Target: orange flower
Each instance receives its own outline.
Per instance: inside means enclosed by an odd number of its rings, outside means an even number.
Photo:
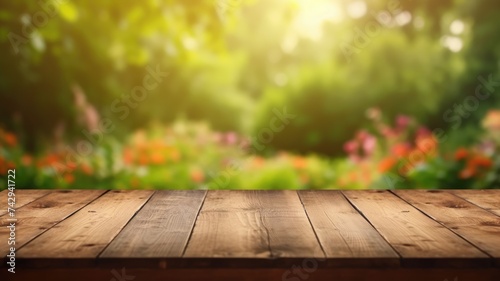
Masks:
[[[66,168],[70,171],[74,171],[77,167],[77,164],[74,162],[68,162],[66,166],[68,167]]]
[[[392,152],[395,156],[400,157],[404,157],[408,155],[410,151],[410,145],[406,143],[401,143],[394,145],[392,148]]]
[[[42,164],[40,165],[52,166],[58,162],[59,160],[59,158],[57,154],[53,153],[48,155],[42,160]]]
[[[14,162],[8,161],[6,166],[7,170],[11,169],[15,169],[15,165]]]
[[[157,140],[153,140],[151,143],[151,147],[156,150],[159,150],[165,147],[165,145],[163,141],[158,139]]]
[[[180,156],[181,156],[179,151],[178,150],[174,148],[171,152],[170,157],[171,160],[175,162],[179,161],[180,160]]]
[[[205,177],[204,172],[199,169],[195,169],[191,171],[191,175],[190,175],[192,180],[197,183],[200,183],[204,181]]]
[[[133,163],[134,157],[132,150],[129,148],[125,148],[123,152],[123,160],[125,164],[129,165]]]
[[[139,157],[138,161],[140,165],[147,165],[149,163],[149,159],[148,155],[144,154],[143,154]]]
[[[459,178],[464,179],[468,179],[476,175],[476,168],[473,166],[467,166],[466,168],[459,172]]]
[[[384,173],[389,171],[396,165],[397,161],[398,160],[394,157],[386,157],[386,158],[382,160],[379,164],[378,169],[380,173]]]
[[[259,156],[255,156],[254,158],[253,156],[252,162],[252,166],[256,168],[259,168],[263,166],[265,161],[264,158],[263,158]]]
[[[500,129],[500,110],[490,110],[484,118],[482,123],[483,127],[488,129],[495,130]]]
[[[460,160],[466,159],[468,157],[468,153],[469,154],[467,149],[463,148],[459,148],[455,153],[455,160],[459,161]]]
[[[165,158],[162,154],[158,153],[154,153],[151,157],[151,162],[154,164],[159,165],[164,163],[165,162]]]
[[[74,182],[75,180],[75,178],[73,174],[68,173],[63,176],[65,177],[63,177],[66,182],[70,184]]]
[[[307,167],[307,159],[306,159],[302,157],[294,157],[293,160],[292,165],[293,163],[294,168],[298,169],[302,169]]]
[[[358,178],[358,174],[355,172],[357,171],[353,171],[348,173],[348,177],[351,183],[352,182],[356,182]]]
[[[490,168],[493,164],[492,160],[484,156],[474,156],[474,157],[470,159],[468,165],[476,167],[479,167]]]
[[[33,158],[29,155],[23,155],[21,159],[21,163],[25,166],[30,166],[33,162]]]
[[[87,175],[91,175],[92,173],[92,169],[89,165],[85,164],[82,164],[80,168],[81,168],[82,172]]]
[[[478,168],[482,168],[486,169],[490,168],[493,164],[492,160],[485,156],[479,155],[473,155],[468,159],[466,167],[461,171],[460,170],[459,177],[462,179],[468,179],[475,176],[479,174]]]
[[[436,139],[433,135],[429,135],[427,136],[419,137],[416,142],[418,148],[427,155],[432,155],[436,152],[438,144],[437,140]]]
[[[5,139],[6,144],[12,147],[16,146],[17,144],[17,138],[14,134],[10,133],[6,133],[4,136],[4,141]]]
[[[310,180],[308,175],[306,174],[301,174],[299,177],[299,179],[302,185],[303,184],[307,184],[309,181]]]

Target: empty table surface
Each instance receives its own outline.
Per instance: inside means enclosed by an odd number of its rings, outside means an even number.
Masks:
[[[28,280],[35,276],[45,276],[54,280],[79,280],[84,277],[99,280],[191,280],[195,279],[234,280],[374,280],[453,280],[500,280],[500,190],[384,190],[346,191],[328,190],[302,191],[282,190],[276,191],[164,190],[16,190],[16,274],[7,273],[7,257],[0,267],[2,280]],[[0,210],[0,254],[5,257],[11,251],[8,243],[10,217],[6,210]],[[7,191],[1,191],[0,202],[7,202]]]

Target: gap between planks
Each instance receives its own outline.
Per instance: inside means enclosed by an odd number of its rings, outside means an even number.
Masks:
[[[392,192],[395,195],[413,206],[421,212],[445,227],[463,239],[477,248],[500,264],[500,218],[496,215],[450,192],[444,191],[408,190],[397,190]]]

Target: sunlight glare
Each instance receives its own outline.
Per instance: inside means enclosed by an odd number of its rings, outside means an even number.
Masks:
[[[343,15],[340,6],[336,3],[332,3],[332,1],[315,1],[313,2],[305,0],[297,0],[297,4],[299,9],[299,12],[295,20],[294,27],[297,32],[302,36],[316,41],[320,40],[323,34],[323,24],[326,22],[336,23],[342,21]]]
[[[351,17],[356,19],[359,18],[360,18],[366,14],[367,10],[367,6],[365,2],[363,1],[355,1],[350,3],[349,3],[347,7],[347,11]]]
[[[450,27],[450,31],[454,34],[457,35],[462,34],[465,28],[465,24],[460,20],[455,20],[451,23]]]

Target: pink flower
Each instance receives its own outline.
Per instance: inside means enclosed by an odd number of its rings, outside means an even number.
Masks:
[[[353,140],[346,142],[344,145],[344,149],[348,154],[352,154],[356,153],[356,152],[358,148],[358,142],[357,142]]]
[[[231,145],[232,145],[236,144],[237,140],[237,134],[233,132],[230,132],[225,135],[225,140],[226,144]]]
[[[432,134],[430,130],[424,127],[419,127],[416,133],[416,138],[417,140],[423,138],[425,138],[431,135]]]
[[[363,141],[369,136],[369,133],[364,130],[360,130],[360,132],[359,130],[356,136],[356,139],[362,142]]]
[[[392,138],[396,136],[397,134],[393,129],[387,126],[384,125],[379,127],[379,130],[382,135],[387,138]]]
[[[371,156],[375,149],[377,141],[375,137],[371,135],[368,135],[363,142],[363,149],[366,156]]]
[[[404,115],[398,115],[396,118],[396,125],[399,130],[402,130],[406,129],[408,125],[409,125],[412,120],[412,118],[408,116]]]

